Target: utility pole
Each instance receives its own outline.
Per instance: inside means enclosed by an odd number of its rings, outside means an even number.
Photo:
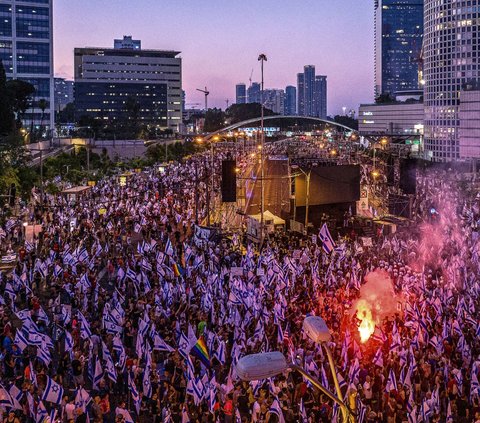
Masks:
[[[308,228],[309,200],[310,190],[310,186],[311,168],[306,174],[305,172],[306,182],[306,201],[305,220],[305,234],[308,235]]]
[[[210,177],[208,172],[209,172],[207,164],[207,160],[204,158],[205,175],[206,195],[206,199],[207,219],[207,227],[211,226],[210,225],[210,186],[209,181]]]
[[[265,140],[264,131],[264,74],[264,61],[267,61],[267,58],[265,54],[260,54],[257,60],[261,62],[261,226],[261,245],[263,244],[264,236],[264,220],[265,202],[265,198],[264,169],[264,138]]]

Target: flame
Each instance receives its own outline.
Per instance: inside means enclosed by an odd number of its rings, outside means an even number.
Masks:
[[[375,323],[372,316],[372,312],[371,308],[368,303],[364,300],[360,300],[357,305],[357,311],[356,316],[360,323],[358,327],[359,332],[362,344],[366,342],[374,332],[375,328]]]

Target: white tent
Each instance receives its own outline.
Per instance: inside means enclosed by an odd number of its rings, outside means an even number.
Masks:
[[[276,226],[279,225],[285,225],[285,220],[284,220],[270,212],[270,211],[266,210],[263,214],[265,224],[272,224]],[[259,223],[261,220],[261,215],[260,213],[255,215],[250,215],[250,217],[258,221]]]

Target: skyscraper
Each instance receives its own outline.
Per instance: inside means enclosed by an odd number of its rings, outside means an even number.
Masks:
[[[297,74],[298,116],[305,116],[326,118],[327,114],[327,77],[322,75],[316,76],[315,73],[315,66],[311,65],[306,65],[304,68],[304,73]]]
[[[8,79],[20,79],[31,83],[36,90],[33,96],[33,104],[38,105],[39,100],[47,100],[47,109],[43,112],[37,107],[27,110],[26,116],[28,128],[32,124],[38,128],[41,123],[50,131],[54,126],[54,88],[53,65],[53,23],[52,6],[53,0],[30,0],[26,1],[14,0],[0,0],[0,58],[3,62]]]
[[[182,121],[182,59],[177,56],[181,53],[177,51],[153,50],[137,50],[133,44],[131,48],[74,48],[75,87],[75,102],[77,117],[84,115],[92,117],[105,123],[110,123],[123,118],[127,112],[127,99],[132,98],[139,104],[139,119],[142,123],[149,124],[178,131]]]
[[[271,110],[275,113],[283,115],[285,110],[285,94],[284,90],[280,89],[265,89],[263,95],[264,93],[264,107]]]
[[[385,93],[393,96],[395,92],[405,90],[418,89],[420,83],[419,70],[421,71],[421,55],[423,32],[423,12],[424,0],[375,0],[375,97]]]
[[[55,95],[55,99],[54,104],[55,104],[56,112],[63,110],[67,104],[74,102],[74,82],[63,78],[54,78]]]
[[[246,86],[244,83],[240,83],[236,85],[236,104],[245,104],[247,100],[246,95]]]
[[[292,86],[287,86],[285,90],[285,115],[289,116],[290,115],[296,115],[297,111],[296,110],[296,98],[297,92],[296,87]]]
[[[444,161],[455,159],[459,157],[459,110],[461,98],[466,85],[474,85],[480,76],[479,30],[480,12],[480,0],[458,1],[451,1],[425,0],[424,63],[424,77],[425,81],[424,94],[425,118],[425,129],[424,144],[427,157]],[[477,146],[480,141],[477,134]]]
[[[314,116],[319,118],[326,119],[327,115],[327,76],[319,75],[315,77],[314,109]]]
[[[311,65],[305,65],[304,68],[304,116],[315,116],[315,66]]]
[[[247,90],[247,102],[250,103],[261,103],[261,87],[260,83],[254,82],[253,82],[249,88]]]
[[[300,117],[305,115],[305,107],[304,86],[304,74],[302,73],[298,73],[297,76],[297,93],[298,97],[297,106],[297,113]]]

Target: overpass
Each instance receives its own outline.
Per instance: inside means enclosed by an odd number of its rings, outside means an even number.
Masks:
[[[341,129],[345,132],[358,133],[358,131],[351,128],[345,125],[329,120],[316,117],[298,116],[294,116],[290,115],[286,116],[278,115],[268,116],[264,117],[264,122],[281,121],[286,124],[290,121],[295,122],[306,121],[312,124],[317,124],[330,125]],[[208,140],[216,135],[226,132],[229,132],[239,128],[245,127],[261,121],[261,117],[256,117],[233,124],[219,130],[212,132],[205,136],[205,140],[209,141]],[[302,126],[297,123],[295,125]]]

